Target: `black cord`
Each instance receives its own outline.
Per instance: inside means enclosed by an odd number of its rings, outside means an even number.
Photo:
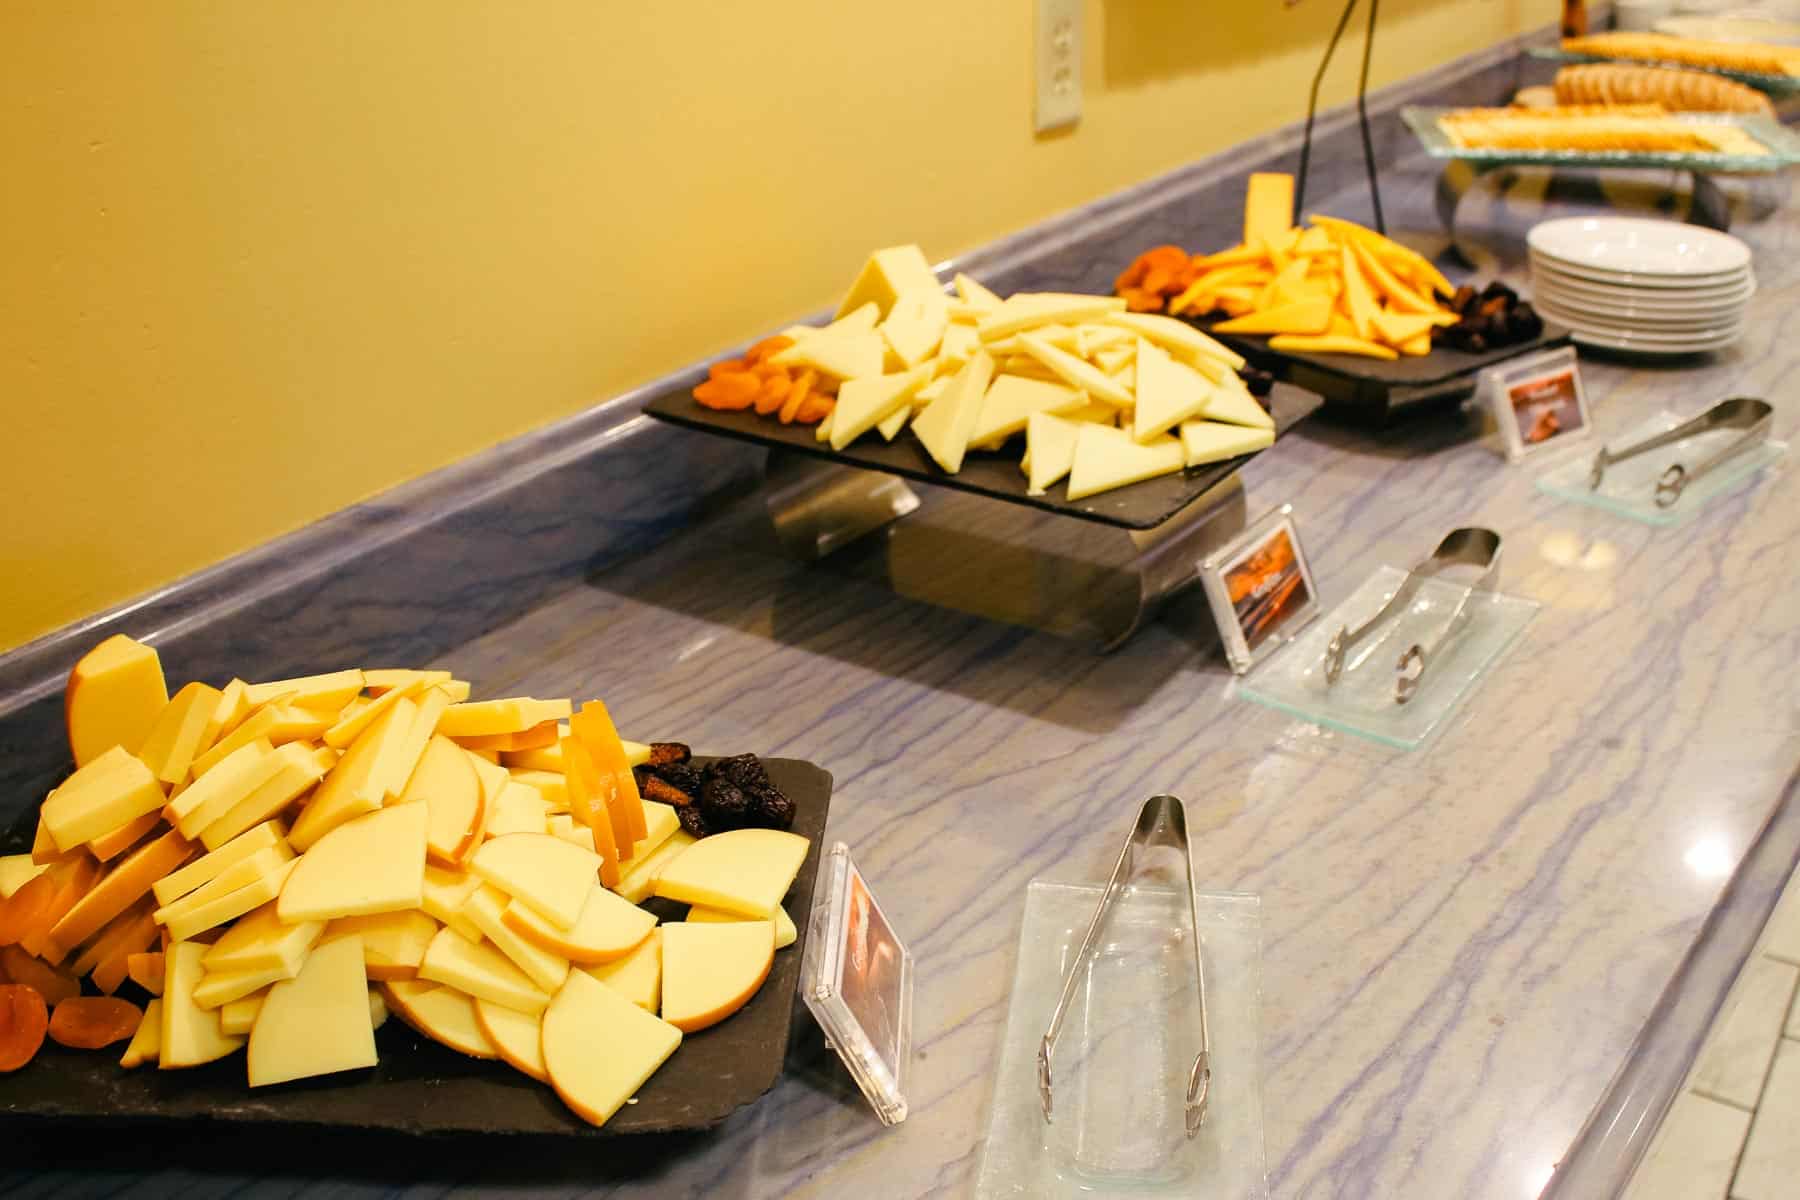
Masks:
[[[1357,102],[1366,167],[1371,194],[1376,231],[1385,237],[1386,233],[1370,125],[1366,109],[1366,95],[1379,0],[1370,0],[1370,5],[1357,98]]]
[[[1311,85],[1306,116],[1295,197],[1294,223],[1298,224],[1303,214],[1314,121],[1319,90],[1332,58],[1358,1],[1349,0],[1332,35]]]

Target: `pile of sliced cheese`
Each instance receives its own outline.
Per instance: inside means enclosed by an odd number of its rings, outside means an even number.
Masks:
[[[1254,452],[1274,442],[1274,422],[1236,375],[1244,359],[1183,322],[1162,316],[1128,313],[1118,297],[1024,292],[1003,299],[964,274],[954,277],[955,297],[947,295],[917,245],[878,250],[862,268],[831,325],[785,328],[794,344],[771,357],[779,365],[812,368],[839,382],[835,407],[816,432],[837,451],[874,432],[891,441],[908,428],[938,467],[951,476],[960,472],[969,450],[994,451],[1023,435],[1022,467],[1036,495],[1067,478],[1067,499],[1076,500],[1170,472]]]
[[[390,1008],[421,1033],[469,1056],[499,1059],[549,1085],[584,1119],[603,1124],[693,1032],[722,1020],[750,1000],[796,929],[780,905],[807,854],[806,838],[771,830],[736,830],[697,841],[681,830],[674,808],[640,799],[632,771],[650,748],[620,739],[603,704],[524,698],[478,701],[448,671],[354,670],[218,689],[192,682],[169,699],[155,651],[120,635],[97,646],[72,673],[66,711],[78,769],[45,799],[33,853],[0,860],[0,897],[54,897],[20,943],[43,962],[113,992],[129,974],[157,993],[122,1062],[176,1068],[211,1062],[246,1046],[248,1084],[259,1086],[374,1065],[374,1030]],[[693,905],[685,922],[663,926],[637,903],[654,894]]]

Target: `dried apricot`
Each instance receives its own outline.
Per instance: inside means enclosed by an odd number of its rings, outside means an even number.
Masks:
[[[790,389],[779,411],[779,421],[784,424],[791,424],[812,391],[817,379],[816,371],[809,369],[801,374]]]
[[[1128,309],[1135,312],[1156,312],[1162,309],[1165,298],[1159,293],[1130,287],[1121,293],[1126,300]]]
[[[741,373],[751,365],[741,359],[728,359],[712,364],[709,368],[709,379],[716,379],[722,374]]]
[[[1186,264],[1189,258],[1187,252],[1180,247],[1170,244],[1165,244],[1151,249],[1140,257],[1153,268],[1178,269]]]
[[[774,335],[756,343],[745,353],[745,360],[751,364],[759,363],[768,357],[794,345],[793,339],[783,335]]]
[[[768,415],[777,411],[792,389],[793,383],[785,374],[763,380],[754,403],[756,412],[760,415]]]
[[[153,997],[162,995],[164,981],[165,961],[162,952],[131,953],[127,957],[127,969],[129,977]]]
[[[78,997],[57,1002],[48,1022],[48,1036],[59,1044],[74,1049],[97,1049],[133,1037],[143,1017],[143,1011],[129,1001],[108,997]]]
[[[825,419],[835,409],[835,400],[815,394],[802,405],[796,415],[796,421],[802,424],[815,424]]]
[[[1159,294],[1166,292],[1176,279],[1176,269],[1159,265],[1146,272],[1139,286],[1141,290]]]
[[[39,993],[47,1003],[54,1004],[63,999],[80,994],[80,984],[74,977],[58,970],[25,952],[20,946],[0,947],[0,962],[13,983],[30,987]]]
[[[58,882],[48,871],[38,875],[19,888],[0,908],[0,946],[9,946],[17,943],[22,935],[41,924],[44,915],[48,913],[57,898]]]
[[[1115,291],[1122,294],[1128,289],[1135,287],[1149,268],[1147,257],[1141,255],[1115,278]]]
[[[30,1062],[42,1045],[48,1025],[48,1008],[42,995],[32,988],[22,984],[0,985],[0,1073],[12,1072]]]
[[[720,410],[737,410],[749,407],[754,399],[760,384],[753,374],[742,372],[735,372],[721,375],[696,387],[693,392],[695,399],[703,405]]]

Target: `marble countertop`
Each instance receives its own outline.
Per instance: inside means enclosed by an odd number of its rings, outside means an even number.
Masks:
[[[1502,588],[1543,604],[1525,635],[1435,740],[1413,755],[1382,751],[1237,700],[1224,663],[1178,614],[1151,625],[1114,653],[904,598],[840,566],[792,563],[755,535],[761,512],[751,496],[714,513],[646,556],[604,570],[441,658],[489,694],[601,694],[631,736],[686,739],[701,750],[806,757],[836,775],[830,837],[848,841],[917,962],[915,1058],[906,1123],[884,1130],[815,1043],[798,1044],[776,1090],[708,1135],[645,1146],[569,1148],[398,1146],[333,1163],[221,1155],[219,1167],[147,1170],[156,1140],[127,1134],[98,1168],[69,1161],[0,1176],[6,1195],[229,1193],[260,1179],[256,1194],[355,1195],[497,1187],[624,1197],[908,1197],[971,1192],[988,1120],[1026,887],[1030,879],[1102,880],[1140,800],[1163,790],[1188,800],[1201,887],[1259,893],[1264,919],[1263,1086],[1270,1193],[1276,1197],[1536,1197],[1619,1066],[1800,757],[1800,475],[1788,464],[1719,499],[1686,526],[1657,530],[1539,493],[1532,466],[1509,466],[1468,419],[1450,412],[1375,434],[1313,420],[1242,473],[1251,514],[1291,501],[1327,608],[1382,564],[1416,560],[1452,525],[1489,524],[1507,539]],[[1760,283],[1744,343],[1715,357],[1676,364],[1584,361],[1599,436],[1624,431],[1665,405],[1689,412],[1734,393],[1774,399],[1778,439],[1800,432],[1789,379],[1800,366],[1800,340],[1788,341],[1800,283],[1791,252],[1800,219],[1768,215],[1737,230],[1756,248]],[[1419,245],[1442,244],[1429,208],[1436,166],[1415,156],[1386,176],[1390,223]],[[1531,205],[1514,196],[1493,247],[1516,263],[1519,242],[1502,228]],[[1319,206],[1356,215],[1356,188]]]

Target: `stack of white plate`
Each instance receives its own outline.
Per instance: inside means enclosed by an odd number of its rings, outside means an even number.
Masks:
[[[1736,341],[1743,334],[1745,309],[1756,288],[1748,245],[1727,234],[1677,222],[1625,217],[1575,217],[1546,221],[1534,227],[1528,235],[1534,306],[1545,319],[1570,327],[1578,343],[1643,353],[1681,354],[1720,349]]]

